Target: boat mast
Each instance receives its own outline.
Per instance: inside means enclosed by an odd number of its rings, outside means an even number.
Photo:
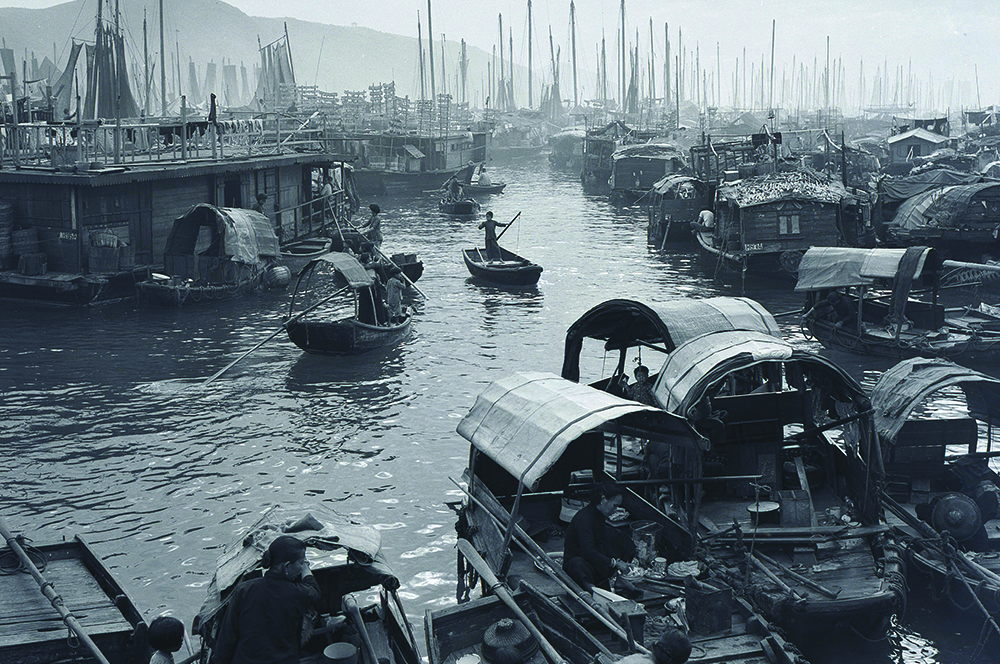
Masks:
[[[620,6],[621,20],[620,42],[621,40],[620,56],[619,81],[620,107],[623,113],[625,109],[626,87],[626,54],[625,7],[625,0],[621,0]]]
[[[516,105],[514,102],[513,77],[513,49],[512,28],[509,27],[509,67],[508,96],[510,103],[511,110],[516,110]]]
[[[504,58],[502,28],[502,14],[498,14],[499,27],[500,71],[499,80],[498,101],[497,105],[498,110],[506,110],[507,106],[506,99],[506,86],[504,70]]]
[[[665,23],[665,48],[664,71],[664,82],[665,108],[669,108],[671,103],[670,68],[670,51],[669,28],[668,23]]]
[[[121,85],[121,75],[125,65],[118,60],[118,41],[121,37],[120,28],[120,21],[119,0],[115,0],[115,7],[114,28],[115,26],[114,38],[112,42],[114,50],[112,60],[114,64],[114,101],[115,121],[114,142],[114,163],[117,164],[121,163],[121,113],[120,107]]]
[[[650,27],[650,50],[649,71],[650,93],[650,109],[652,109],[655,102],[655,60],[654,47],[653,24],[652,18],[650,18],[649,29]]]
[[[149,104],[149,92],[150,88],[149,67],[147,29],[147,21],[146,10],[144,7],[143,30],[144,69],[144,103],[143,107],[145,115],[149,115],[150,111]]]
[[[432,98],[432,102],[436,102],[436,93],[434,69],[433,54],[433,37],[431,13],[431,0],[428,0],[428,45],[429,51],[428,55],[431,93]]]
[[[570,16],[571,40],[573,76],[574,88],[574,108],[579,107],[578,93],[577,70],[576,47],[575,22],[575,2],[571,0],[570,5]]]
[[[533,106],[532,83],[532,39],[531,0],[527,0],[528,36],[528,104],[529,110]],[[977,75],[977,91],[978,89],[978,73]]]
[[[606,60],[606,39],[602,30],[601,53],[600,59],[601,73],[601,94],[602,106],[605,112],[607,111],[607,83]]]
[[[461,84],[461,99],[462,103],[467,103],[467,70],[468,64],[466,43],[463,37],[461,41],[461,62],[460,66]]]
[[[166,117],[167,113],[166,90],[166,77],[164,36],[163,5],[163,0],[159,0],[160,37],[161,82],[161,116]]]
[[[424,55],[422,47],[422,38],[421,27],[418,9],[418,20],[417,24],[418,30],[418,48],[419,68],[421,101],[426,101],[425,72],[425,68]]]

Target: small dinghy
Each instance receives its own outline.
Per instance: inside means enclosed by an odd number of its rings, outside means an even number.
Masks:
[[[528,287],[536,285],[543,270],[541,266],[530,261],[500,246],[501,260],[493,260],[488,258],[487,249],[483,248],[464,249],[463,255],[467,268],[472,276],[498,285]]]

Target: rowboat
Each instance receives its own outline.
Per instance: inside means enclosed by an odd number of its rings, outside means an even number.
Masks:
[[[312,259],[330,252],[332,240],[326,237],[314,237],[298,240],[281,247],[281,262],[289,269],[293,275],[298,274]]]
[[[334,355],[363,353],[378,348],[397,345],[409,335],[411,319],[408,313],[399,321],[391,321],[385,304],[384,287],[372,269],[371,273],[351,255],[339,252],[331,252],[310,261],[299,275],[289,308],[289,318],[284,324],[290,340],[304,351],[317,354]],[[337,290],[331,295],[324,296],[295,316],[296,300],[304,302],[314,294],[309,290],[316,272],[333,272],[333,284]],[[328,309],[319,309],[324,312],[321,318],[313,314],[321,304],[329,304]]]
[[[75,618],[66,621],[28,573],[7,573],[20,567],[18,559],[10,548],[0,550],[0,615],[0,663],[13,664],[99,662],[70,630],[67,638],[67,624],[74,619],[110,664],[146,664],[152,654],[147,644],[147,626],[138,607],[84,537],[77,535],[72,540],[49,544],[22,545],[32,562],[49,583],[51,592],[62,599],[63,605]]]
[[[859,249],[836,247],[816,247],[808,250],[800,263],[796,290],[806,294],[802,326],[825,347],[899,359],[918,357],[946,358],[969,366],[1000,363],[1000,315],[988,305],[977,307],[947,307],[939,301],[941,277],[947,270],[977,273],[997,267],[944,260],[935,248],[911,247],[904,249]]]
[[[476,162],[469,164],[456,172],[453,177],[462,185],[462,189],[466,195],[472,196],[502,193],[506,185],[504,182],[482,182],[483,171],[485,166],[484,162]],[[446,188],[447,183],[441,187]]]
[[[796,661],[797,650],[776,633],[750,604],[737,597],[725,583],[699,574],[697,583],[669,573],[630,576],[639,593],[629,600],[595,586],[593,594],[584,591],[564,570],[559,558],[564,548],[568,501],[598,482],[613,481],[625,462],[615,441],[625,434],[674,443],[679,447],[699,447],[699,437],[682,417],[545,373],[516,373],[493,382],[477,398],[474,406],[458,425],[458,433],[471,443],[469,463],[464,475],[466,499],[459,514],[459,597],[472,596],[468,573],[475,571],[505,604],[487,604],[488,598],[429,614],[426,621],[430,664],[451,664],[468,653],[481,655],[485,627],[512,614],[501,587],[480,569],[518,586],[523,594],[512,597],[562,660],[575,664],[614,659],[631,652],[647,652],[666,628],[684,625],[695,649],[707,660],[741,664]],[[679,528],[623,481],[625,519],[610,526],[629,532],[657,517],[664,534],[649,545],[667,548],[668,530]],[[665,548],[654,555],[670,555]]]
[[[1000,612],[1000,559],[996,553],[1000,545],[1000,478],[988,463],[994,455],[992,424],[1000,413],[1000,380],[946,360],[915,358],[902,361],[882,374],[870,393],[886,472],[884,500],[887,520],[904,539],[909,568],[926,580],[933,597],[980,619]]]
[[[501,260],[492,260],[488,258],[487,249],[481,248],[463,249],[463,258],[469,271],[472,276],[498,285],[524,287],[534,286],[538,281],[543,268],[500,246]]]
[[[303,628],[302,662],[323,662],[323,650],[334,643],[352,645],[343,647],[357,655],[357,661],[385,664],[419,664],[420,660],[412,630],[397,591],[400,586],[381,549],[381,535],[377,529],[357,522],[321,504],[270,507],[245,533],[228,545],[220,557],[205,600],[194,622],[194,631],[200,634],[206,651],[213,651],[232,590],[238,583],[262,575],[261,558],[271,541],[284,534],[303,540],[313,574],[321,590],[321,599],[314,616],[308,616]]]
[[[474,199],[469,198],[458,200],[443,198],[439,202],[439,210],[443,213],[453,215],[475,215],[480,209],[480,203]]]

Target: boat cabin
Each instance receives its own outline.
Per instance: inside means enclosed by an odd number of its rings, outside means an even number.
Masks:
[[[676,145],[652,142],[622,147],[611,155],[610,196],[612,203],[628,205],[645,196],[654,185],[666,175],[682,173],[688,170],[682,151]]]
[[[691,238],[690,222],[697,221],[701,210],[713,210],[715,187],[706,182],[687,175],[669,174],[656,182],[650,191],[648,215],[647,243],[662,249],[668,241],[677,241]]]

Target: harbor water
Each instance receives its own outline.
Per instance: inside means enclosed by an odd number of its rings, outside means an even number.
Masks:
[[[240,300],[169,309],[120,304],[86,310],[25,309],[5,304],[0,331],[0,513],[12,529],[39,543],[84,534],[108,563],[149,619],[170,612],[189,626],[202,601],[220,551],[270,505],[323,502],[381,530],[384,550],[402,584],[401,594],[419,635],[424,611],[455,603],[456,564],[453,502],[462,499],[456,484],[468,460],[468,444],[454,429],[486,384],[513,371],[561,372],[565,329],[589,308],[612,297],[654,302],[678,296],[740,295],[740,282],[714,279],[715,260],[699,257],[692,243],[660,250],[648,246],[642,207],[614,208],[603,198],[583,194],[577,173],[553,170],[543,157],[490,166],[494,179],[508,182],[506,192],[483,200],[501,222],[522,214],[500,243],[545,267],[536,291],[505,291],[470,281],[460,250],[483,242],[477,219],[441,216],[433,192],[369,200],[382,206],[386,253],[416,252],[426,267],[418,285],[427,298],[412,301],[415,315],[410,339],[397,349],[344,358],[305,355],[281,333],[206,387],[203,381],[279,328],[292,292],[270,291]],[[870,643],[850,634],[835,640],[836,648],[802,648],[814,664],[851,662],[929,664],[968,661],[980,637],[982,620],[954,615],[911,584],[910,604],[886,642]],[[798,310],[802,301],[787,282],[749,279],[744,292],[776,313]],[[869,387],[892,362],[837,353],[832,357]],[[584,359],[584,375],[610,371],[617,357],[592,349]],[[800,333],[795,315],[778,318],[792,343],[827,353]],[[644,350],[643,362],[655,372],[663,358]]]

